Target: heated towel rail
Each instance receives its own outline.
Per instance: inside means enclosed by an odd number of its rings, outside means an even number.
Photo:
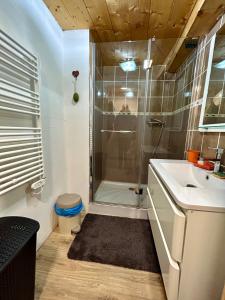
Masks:
[[[40,118],[40,101],[38,83],[39,79],[38,68],[38,61],[36,57],[8,35],[0,29],[0,196],[26,183],[41,180],[44,176],[44,169],[41,125]]]

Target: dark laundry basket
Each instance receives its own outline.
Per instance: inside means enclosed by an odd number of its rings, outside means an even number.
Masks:
[[[35,291],[35,271],[36,249],[36,236],[40,226],[38,222],[28,218],[20,217],[4,217],[0,219],[0,300],[33,300]]]

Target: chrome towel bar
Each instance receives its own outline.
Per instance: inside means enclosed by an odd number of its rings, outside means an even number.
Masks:
[[[126,130],[103,130],[102,128],[101,132],[103,133],[104,132],[119,133],[125,134],[129,134],[132,133],[130,134],[136,133],[136,131]]]

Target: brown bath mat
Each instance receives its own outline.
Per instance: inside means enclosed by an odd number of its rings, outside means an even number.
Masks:
[[[138,270],[142,270],[156,273],[160,273],[160,269],[154,243],[150,226],[148,220],[141,220],[117,217],[91,214],[87,214],[83,222],[81,230],[76,236],[68,252],[68,258],[76,260],[81,260],[106,264],[129,268]]]

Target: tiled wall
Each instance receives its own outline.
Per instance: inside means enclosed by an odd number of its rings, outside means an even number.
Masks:
[[[194,51],[192,55],[185,61],[175,75],[175,85],[173,101],[173,105],[172,114],[170,118],[169,137],[169,151],[170,155],[169,158],[179,159],[183,159],[186,139],[188,122],[192,92],[192,89],[194,77],[194,70],[196,58],[196,51]]]
[[[209,41],[213,34],[224,24],[225,20],[221,19],[215,26],[212,30],[201,42],[198,47],[197,52],[197,59],[195,68],[193,85],[191,103],[188,126],[188,132],[186,142],[185,150],[192,149],[201,150],[203,157],[215,158],[215,150],[208,149],[211,147],[220,147],[225,148],[225,133],[199,132],[198,128],[202,103],[203,91],[206,74],[207,64],[209,52]],[[222,160],[223,164],[225,164],[225,154]]]
[[[148,107],[149,117],[159,119],[165,122],[165,126],[161,140],[156,155],[157,158],[161,158],[182,159],[184,156],[184,152],[187,130],[188,119],[191,99],[191,94],[193,83],[195,60],[195,50],[194,53],[185,61],[176,74],[172,74],[164,72],[158,80],[157,73],[163,66],[153,66],[151,72],[149,84],[149,90]],[[151,144],[154,148],[158,140],[157,137],[159,136],[161,128],[157,127],[152,127],[150,133],[147,129],[145,143]],[[149,154],[148,160],[151,156]]]

